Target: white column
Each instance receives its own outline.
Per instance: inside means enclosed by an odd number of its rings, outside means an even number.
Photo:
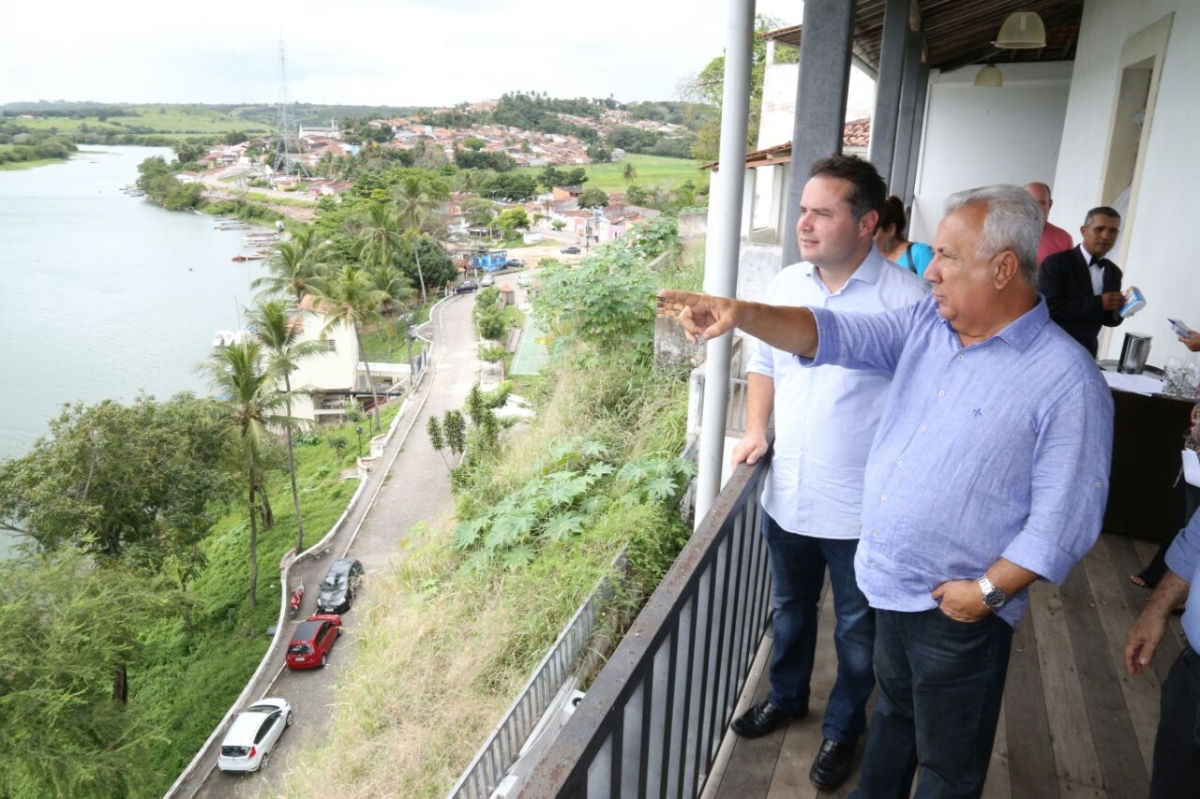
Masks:
[[[730,0],[728,7],[723,104],[719,157],[720,176],[710,201],[705,257],[704,292],[732,298],[736,292],[741,207],[744,179],[755,0]],[[707,343],[703,420],[700,435],[695,522],[698,526],[713,504],[720,489],[729,380],[732,333]]]

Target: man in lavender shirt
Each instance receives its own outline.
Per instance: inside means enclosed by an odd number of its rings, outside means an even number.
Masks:
[[[857,798],[908,796],[917,765],[922,765],[917,797],[979,797],[982,792],[1001,704],[1013,629],[1028,603],[1027,588],[1038,577],[1060,583],[1096,540],[1106,502],[1112,442],[1112,395],[1088,354],[1049,319],[1045,300],[1036,293],[1036,253],[1043,222],[1041,211],[1022,188],[996,185],[950,196],[934,241],[935,258],[926,271],[932,297],[913,306],[878,314],[834,313],[822,308],[786,308],[678,292],[663,292],[664,298],[688,305],[679,319],[690,335],[710,338],[736,327],[798,356],[803,365],[836,364],[891,373],[894,379],[866,468],[862,532],[855,563],[858,585],[876,610],[875,670],[880,690],[871,719]]]

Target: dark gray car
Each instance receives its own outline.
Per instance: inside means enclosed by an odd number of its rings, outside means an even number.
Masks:
[[[350,609],[364,571],[360,561],[352,558],[345,558],[337,561],[331,566],[320,586],[317,602],[318,613],[342,613]]]

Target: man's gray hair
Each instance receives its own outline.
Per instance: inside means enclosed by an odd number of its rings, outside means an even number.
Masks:
[[[976,248],[976,257],[987,260],[1004,250],[1012,250],[1018,258],[1020,274],[1029,285],[1036,286],[1037,253],[1045,221],[1041,209],[1025,189],[1010,185],[991,185],[953,194],[945,202],[946,215],[975,206],[983,206],[986,212],[982,236]]]

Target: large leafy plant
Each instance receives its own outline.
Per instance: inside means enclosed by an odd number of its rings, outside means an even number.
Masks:
[[[520,488],[493,504],[477,507],[472,515],[463,517],[454,530],[453,542],[459,549],[471,552],[468,567],[480,569],[497,558],[507,569],[523,566],[534,560],[540,541],[565,541],[581,532],[592,517],[616,501],[624,505],[673,503],[679,498],[693,470],[691,462],[659,455],[644,456],[627,464],[619,470],[606,460],[606,449],[598,442],[576,437],[553,445],[547,455],[535,465],[535,475]]]

